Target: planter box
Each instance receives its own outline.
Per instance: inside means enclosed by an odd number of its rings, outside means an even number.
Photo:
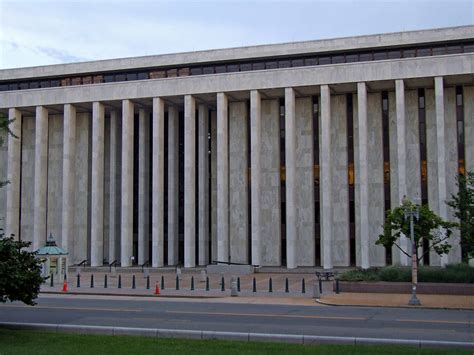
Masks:
[[[340,281],[339,286],[340,292],[369,293],[394,293],[411,294],[411,283],[399,282],[358,282]],[[474,284],[450,283],[419,283],[417,286],[417,293],[422,294],[453,295],[474,295]],[[335,291],[335,283],[332,284]]]

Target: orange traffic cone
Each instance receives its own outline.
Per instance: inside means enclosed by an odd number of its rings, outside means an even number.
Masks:
[[[62,292],[68,292],[68,286],[66,278],[64,280]]]
[[[155,295],[160,295],[160,289],[158,283],[156,283],[155,291]]]

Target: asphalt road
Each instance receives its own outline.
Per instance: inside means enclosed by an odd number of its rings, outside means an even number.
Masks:
[[[69,295],[60,297],[41,296],[36,306],[32,307],[17,303],[0,304],[0,322],[52,323],[59,324],[120,326],[127,327],[244,332],[355,337],[362,337],[474,342],[474,311],[354,307],[244,304],[222,303],[185,300],[148,299],[128,297],[88,298]]]

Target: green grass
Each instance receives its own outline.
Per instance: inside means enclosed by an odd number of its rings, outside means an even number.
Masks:
[[[465,264],[448,265],[444,268],[434,267],[418,267],[418,282],[461,283],[474,283],[474,269],[464,263]],[[344,281],[367,281],[371,282],[376,281],[401,282],[411,282],[411,267],[405,267],[389,266],[391,267],[380,268],[376,268],[365,270],[360,269],[349,271],[341,275],[340,279]]]
[[[413,354],[472,354],[467,350],[443,349],[421,349],[413,347],[391,346],[362,346],[340,345],[319,345],[315,346],[279,343],[242,342],[232,341],[165,339],[144,337],[87,335],[11,330],[0,329],[0,355],[13,354],[17,355],[24,354],[33,354],[37,355],[44,354],[52,355],[57,354],[157,354],[365,354],[402,354],[406,355]]]

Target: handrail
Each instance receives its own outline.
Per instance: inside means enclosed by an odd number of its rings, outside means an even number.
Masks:
[[[239,263],[233,262],[221,261],[216,260],[212,261],[212,264],[217,264],[234,265],[243,265],[247,266],[250,265],[255,267],[259,267],[259,265],[254,265],[243,263]]]
[[[141,265],[142,271],[143,273],[144,271],[144,267],[148,265],[149,265],[149,261],[148,260],[146,261]]]
[[[115,260],[111,263],[109,263],[109,269],[110,267],[109,272],[111,272],[112,268],[112,266],[117,266],[115,265],[119,262],[116,260]]]
[[[87,262],[87,259],[86,259],[82,261],[76,266],[80,266],[84,265],[85,266]]]

